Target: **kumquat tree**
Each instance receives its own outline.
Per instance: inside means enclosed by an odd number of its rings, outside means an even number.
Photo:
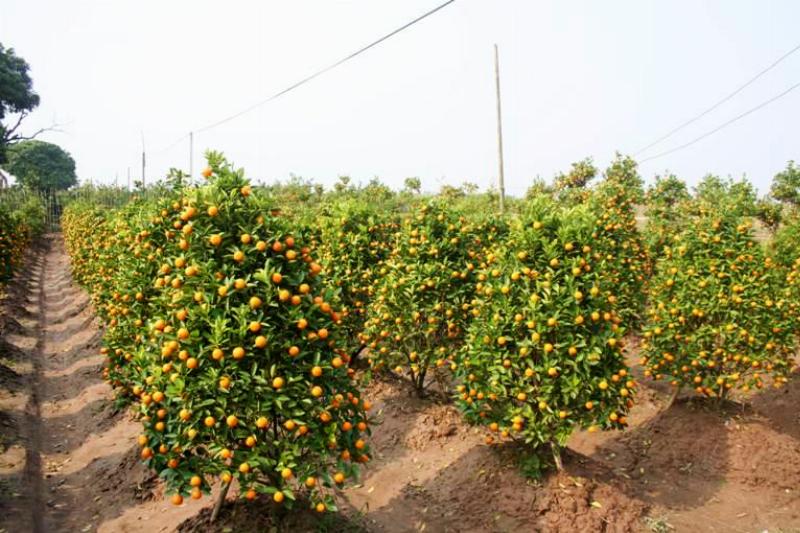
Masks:
[[[736,215],[734,210],[701,205],[684,230],[670,240],[656,266],[657,273],[652,282],[647,324],[644,329],[643,360],[648,377],[670,381],[676,397],[682,387],[689,387],[699,394],[723,399],[734,389],[747,390],[764,387],[769,377],[776,388],[787,382],[796,345],[797,328],[791,311],[795,306],[785,288],[785,273],[754,240],[750,222]]]
[[[234,478],[248,500],[260,492],[270,494],[276,503],[291,502],[301,489],[319,512],[336,509],[329,491],[356,475],[356,465],[369,460],[367,411],[370,403],[361,398],[348,365],[349,355],[338,347],[337,324],[341,319],[320,279],[321,268],[310,249],[296,239],[286,221],[270,215],[270,209],[251,194],[251,188],[241,171],[233,170],[220,154],[208,153],[207,186],[177,186],[171,197],[138,208],[149,212],[139,227],[134,219],[101,223],[76,213],[65,216],[66,235],[89,290],[107,306],[110,332],[109,373],[121,389],[137,397],[144,430],[139,438],[142,458],[164,478],[176,504],[187,495],[200,499],[215,478],[221,479],[225,492]],[[116,265],[130,257],[144,264],[133,271],[153,274],[146,288],[138,277],[121,284],[93,283],[90,270],[111,282]],[[86,220],[97,229],[98,243],[85,238]],[[138,304],[147,305],[146,321],[135,309]],[[120,322],[116,317],[137,317]],[[119,326],[127,330],[117,336]]]
[[[364,346],[359,336],[364,329],[369,306],[375,294],[375,287],[379,281],[379,273],[392,251],[392,240],[398,226],[393,215],[382,210],[365,199],[355,198],[342,200],[326,206],[316,219],[319,224],[319,256],[325,270],[325,282],[336,294],[337,301],[342,305],[340,330],[348,351],[355,358]]]
[[[536,449],[549,445],[557,466],[561,466],[560,451],[574,428],[619,429],[624,428],[636,385],[630,376],[621,350],[624,325],[616,309],[616,284],[610,283],[604,256],[596,258],[592,246],[595,224],[594,213],[585,205],[560,210],[545,196],[533,200],[506,240],[493,251],[496,259],[478,272],[477,297],[465,344],[455,370],[458,387],[457,404],[469,420],[486,426],[491,433],[486,440],[491,443],[498,437],[522,441]],[[540,467],[538,460],[532,465],[537,472]]]
[[[430,382],[429,373],[432,369],[441,368],[451,361],[463,338],[471,314],[476,269],[491,256],[486,251],[505,230],[501,222],[492,220],[471,222],[464,216],[449,209],[441,201],[422,204],[411,216],[405,218],[396,234],[393,252],[379,271],[379,282],[368,310],[366,326],[362,338],[368,345],[373,366],[379,369],[384,366],[393,367],[398,374],[408,374],[418,395],[422,396]]]

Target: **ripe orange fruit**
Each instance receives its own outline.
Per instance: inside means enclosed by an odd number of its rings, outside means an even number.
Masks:
[[[283,502],[285,497],[283,492],[279,491],[276,491],[273,496],[273,500],[277,503],[279,503]]]
[[[183,497],[179,494],[174,494],[171,498],[171,502],[175,505],[177,506],[182,504],[183,502]]]
[[[283,278],[281,274],[278,272],[276,272],[272,274],[271,278],[272,282],[276,284],[280,284]]]
[[[264,429],[268,427],[269,423],[268,419],[265,417],[259,417],[256,421],[256,427],[260,429]]]

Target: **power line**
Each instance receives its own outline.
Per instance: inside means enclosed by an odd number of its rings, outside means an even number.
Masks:
[[[721,130],[731,124],[755,112],[781,98],[799,87],[800,83],[797,83],[779,94],[769,99],[731,119],[721,125],[686,143],[674,148],[640,160],[640,164],[666,155],[688,147],[700,141]]]
[[[155,152],[155,154],[160,154],[164,152],[166,152],[170,150],[178,144],[185,139],[189,137],[190,134],[184,134],[164,148],[161,149]]]
[[[299,87],[324,74],[363,53],[395,35],[439,11],[456,0],[448,0],[431,10],[421,15],[409,22],[389,33],[330,65],[319,70],[269,97],[246,108],[232,115],[200,128],[194,130],[195,133],[206,131],[228,122],[253,110]]]
[[[800,44],[798,44],[752,78],[732,92],[699,114],[671,130],[667,133],[635,152],[634,157],[665,140],[684,128],[710,113],[729,100],[738,94],[791,55],[800,49]]]

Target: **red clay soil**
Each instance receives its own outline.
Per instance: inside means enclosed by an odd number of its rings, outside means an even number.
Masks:
[[[453,407],[441,398],[415,399],[406,383],[394,379],[376,380],[364,392],[374,402],[373,457],[358,484],[339,494],[340,514],[317,515],[301,505],[281,516],[269,500],[244,504],[232,490],[216,524],[208,524],[213,497],[174,506],[165,499],[160,482],[138,462],[135,441],[139,426],[128,413],[114,410],[111,391],[100,379],[99,332],[86,297],[70,280],[68,262],[59,239],[52,237],[32,255],[29,268],[7,287],[0,314],[0,531],[107,531],[111,532],[224,531],[448,532],[589,531],[629,532],[706,531],[723,532],[800,531],[800,373],[787,387],[720,405],[708,401],[681,399],[668,409],[669,388],[642,382],[627,432],[574,434],[561,473],[552,473],[537,481],[522,477],[515,462],[516,452],[511,445],[486,446],[483,431],[466,425]]]

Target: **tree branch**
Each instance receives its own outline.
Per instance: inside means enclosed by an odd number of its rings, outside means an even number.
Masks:
[[[30,135],[14,134],[14,132],[19,126],[26,113],[22,113],[15,126],[3,133],[2,144],[7,145],[13,144],[21,141],[32,140],[43,133],[48,132],[56,132],[63,133],[61,126],[63,125],[55,123],[47,127],[41,128],[32,134]]]
[[[28,115],[27,111],[22,111],[19,115],[19,116],[15,125],[6,131],[4,135],[4,139],[6,137],[10,138],[13,133],[14,133],[21,123],[23,119]]]

